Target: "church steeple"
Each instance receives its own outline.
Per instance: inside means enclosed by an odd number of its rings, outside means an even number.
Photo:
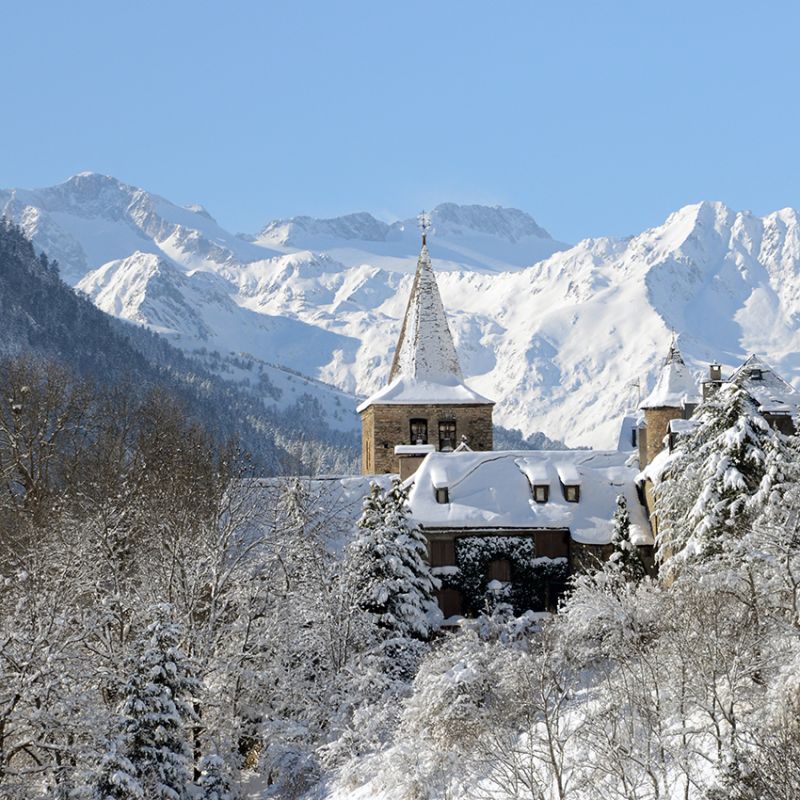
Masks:
[[[451,382],[453,378],[462,381],[461,370],[439,290],[426,244],[426,234],[423,228],[423,240],[417,264],[416,272],[393,360],[389,377],[390,382],[401,375],[410,379],[434,382]]]
[[[411,474],[427,453],[434,450],[451,451],[464,439],[472,450],[489,450],[493,447],[492,402],[465,384],[427,247],[427,232],[430,226],[429,218],[424,212],[420,216],[422,243],[412,287],[390,371],[388,383],[361,403],[357,409],[362,421],[362,470],[367,474],[398,471],[403,479]]]

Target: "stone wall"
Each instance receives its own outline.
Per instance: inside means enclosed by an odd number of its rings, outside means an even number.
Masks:
[[[457,405],[371,405],[362,412],[362,474],[399,473],[399,459],[394,453],[394,446],[412,444],[410,437],[410,419],[426,419],[428,427],[428,442],[438,449],[439,445],[438,422],[443,421],[456,421],[456,446],[465,435],[469,448],[478,451],[488,451],[493,449],[492,404],[464,404]]]
[[[645,409],[645,419],[647,428],[646,441],[646,464],[639,464],[642,469],[654,459],[664,449],[664,438],[667,434],[670,421],[674,419],[683,419],[683,409],[664,407],[660,408]]]

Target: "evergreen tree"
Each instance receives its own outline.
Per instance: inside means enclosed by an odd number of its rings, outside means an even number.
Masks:
[[[156,619],[146,630],[140,656],[126,686],[122,713],[124,718],[125,754],[138,773],[147,800],[184,800],[191,795],[191,752],[187,738],[187,726],[195,717],[191,700],[198,688],[189,661],[179,645],[180,627],[171,620],[171,607],[159,604],[155,610]]]
[[[617,505],[613,519],[613,527],[612,540],[613,552],[609,559],[610,568],[618,572],[621,577],[627,582],[640,580],[645,577],[646,571],[637,548],[632,542],[630,536],[630,517],[625,496],[620,494],[615,501]]]
[[[199,793],[196,800],[239,800],[239,792],[232,782],[224,760],[218,755],[208,755],[202,759],[199,766],[201,773],[198,783]]]
[[[365,498],[356,538],[350,547],[349,559],[357,586],[358,606],[373,616],[377,626],[390,636],[406,638],[428,639],[431,629],[431,619],[437,610],[434,594],[439,583],[431,574],[427,561],[427,547],[424,537],[408,518],[407,496],[399,481],[395,480],[391,489],[384,493],[374,481],[371,485],[370,494]]]
[[[89,797],[93,800],[143,800],[144,793],[135,767],[127,757],[120,752],[120,743],[117,739],[110,741],[102,758]]]
[[[722,388],[697,411],[697,428],[682,442],[667,468],[656,493],[656,511],[659,522],[659,556],[668,571],[673,571],[686,561],[706,561],[730,556],[751,526],[754,519],[770,504],[778,503],[786,482],[786,472],[796,460],[795,449],[789,438],[771,427],[759,411],[758,404],[739,386],[732,384]]]

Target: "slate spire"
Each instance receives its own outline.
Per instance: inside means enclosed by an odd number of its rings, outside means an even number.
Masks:
[[[658,376],[653,390],[640,405],[641,409],[656,408],[679,408],[688,403],[699,403],[699,394],[697,384],[693,375],[685,363],[677,344],[676,338],[673,334],[668,353]]]
[[[441,382],[462,381],[462,374],[426,243],[426,230],[423,230],[423,239],[411,292],[389,376],[390,382],[399,376],[409,379],[437,383]]]

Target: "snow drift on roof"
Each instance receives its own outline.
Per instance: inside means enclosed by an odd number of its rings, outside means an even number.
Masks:
[[[699,403],[700,399],[696,382],[691,372],[685,364],[677,345],[673,342],[652,391],[641,404],[642,409],[663,407],[678,408],[688,403]]]
[[[357,411],[361,412],[371,405],[376,404],[399,405],[451,404],[489,404],[493,402],[471,389],[461,381],[456,380],[436,382],[430,381],[417,381],[401,375],[385,387],[374,394],[357,407]]]
[[[628,454],[615,451],[494,451],[496,452],[430,453],[415,474],[409,498],[413,519],[424,528],[450,528],[465,532],[490,529],[569,529],[574,541],[591,544],[607,544],[611,541],[613,516],[618,494],[625,494],[632,521],[632,540],[638,544],[652,544],[653,540],[644,510],[639,502],[634,483],[638,470],[626,465]],[[530,477],[545,474],[555,478],[559,471],[580,475],[581,489],[580,502],[567,502],[559,489],[551,490],[547,503],[537,503],[532,499]],[[434,488],[447,485],[449,503],[437,503]]]
[[[780,414],[784,413],[796,413],[800,402],[800,393],[776,373],[770,365],[753,353],[746,360],[732,376],[730,381],[740,386],[757,401],[761,412]]]

